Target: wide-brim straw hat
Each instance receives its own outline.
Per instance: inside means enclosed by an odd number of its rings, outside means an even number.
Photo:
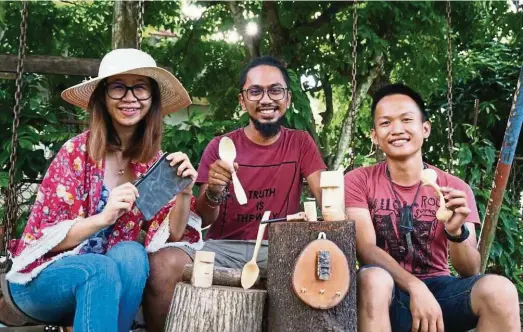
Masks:
[[[191,101],[188,93],[176,77],[168,71],[157,66],[155,60],[148,54],[136,49],[116,49],[105,55],[100,64],[98,73],[98,77],[94,78],[71,87],[63,91],[61,95],[64,100],[83,109],[87,109],[91,95],[101,81],[111,76],[122,74],[132,74],[146,76],[155,80],[159,86],[161,97],[161,111],[163,116],[177,111],[190,105]]]

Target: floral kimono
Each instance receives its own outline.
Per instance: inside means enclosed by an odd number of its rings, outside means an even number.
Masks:
[[[13,265],[6,277],[10,282],[24,284],[31,280],[48,265],[64,256],[82,254],[88,252],[90,238],[70,250],[59,252],[49,251],[63,241],[71,227],[78,221],[98,213],[101,205],[105,204],[108,194],[104,185],[105,160],[97,162],[88,156],[87,150],[88,132],[84,132],[68,141],[60,150],[51,164],[41,184],[24,232],[21,239],[12,241],[10,245],[10,251],[13,257]],[[160,210],[151,221],[147,222],[135,205],[132,210],[124,214],[111,226],[102,231],[104,236],[103,247],[95,252],[104,253],[119,242],[137,240],[141,230],[146,230],[145,248],[149,252],[154,252],[165,246],[188,246],[195,250],[203,248],[201,229],[201,218],[194,213],[194,197],[191,201],[191,210],[185,232],[180,242],[168,243],[170,231],[168,214],[175,202],[175,198]],[[136,177],[146,172],[154,160],[147,164],[131,163],[131,170]],[[155,159],[162,155],[160,151]]]

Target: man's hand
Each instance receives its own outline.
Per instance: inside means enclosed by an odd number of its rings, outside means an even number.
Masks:
[[[471,211],[467,206],[467,200],[465,192],[461,191],[448,187],[440,187],[446,201],[446,207],[454,212],[451,218],[445,225],[445,227],[448,233],[453,236],[459,236],[461,233],[461,227],[465,222],[465,220]]]
[[[439,304],[425,284],[419,280],[409,288],[410,302],[410,309],[412,317],[412,332],[443,332],[444,330],[443,318],[441,308]]]
[[[231,164],[220,159],[219,159],[212,163],[209,168],[208,183],[208,190],[218,195],[231,183],[232,179],[232,172],[237,171],[239,167],[237,163]]]

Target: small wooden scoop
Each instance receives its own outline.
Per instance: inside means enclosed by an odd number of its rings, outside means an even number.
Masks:
[[[444,196],[438,184],[436,183],[437,179],[437,174],[435,170],[431,169],[424,169],[421,173],[421,181],[423,185],[430,186],[435,190],[439,197],[440,201],[439,207],[436,213],[436,217],[440,222],[445,223],[449,221],[453,214],[453,211],[446,208]]]
[[[221,159],[232,164],[234,163],[236,156],[236,149],[234,143],[229,137],[225,136],[220,139],[219,145],[219,155]],[[236,197],[240,205],[243,205],[247,203],[247,198],[244,190],[237,176],[236,172],[232,172],[232,180]]]
[[[258,231],[257,237],[252,259],[244,265],[241,276],[241,284],[244,289],[248,289],[252,287],[255,283],[258,278],[259,274],[259,268],[257,264],[257,258],[258,252],[260,248],[263,237],[267,224],[262,222],[269,219],[271,211],[265,211],[262,218]]]

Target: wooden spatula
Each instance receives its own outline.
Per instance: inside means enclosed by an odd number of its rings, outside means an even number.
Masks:
[[[219,155],[221,159],[230,163],[233,164],[235,160],[236,156],[236,149],[234,143],[229,137],[225,136],[220,139],[219,145]],[[236,197],[240,205],[243,205],[247,203],[247,198],[244,190],[237,176],[236,172],[232,172],[232,180]]]
[[[252,287],[256,281],[259,275],[259,268],[257,264],[257,257],[258,253],[265,230],[267,223],[260,223],[259,227],[255,246],[252,259],[244,265],[241,276],[241,284],[244,289],[248,289]],[[262,222],[270,218],[270,211],[265,211],[262,218]]]
[[[426,185],[431,187],[435,190],[439,197],[440,201],[439,207],[436,213],[436,218],[441,222],[445,223],[449,221],[453,214],[453,211],[446,208],[444,196],[438,184],[436,183],[437,179],[437,174],[435,170],[431,169],[424,169],[421,174],[421,181],[423,185]]]

